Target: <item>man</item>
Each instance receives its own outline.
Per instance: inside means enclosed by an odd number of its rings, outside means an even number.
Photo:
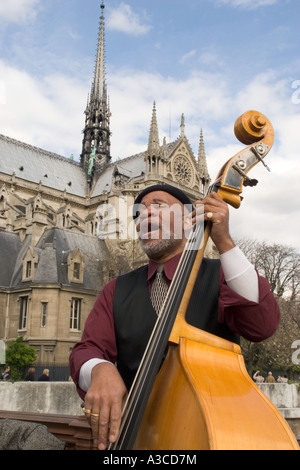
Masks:
[[[269,370],[268,375],[266,379],[266,383],[275,383],[276,381],[271,371],[270,372]]]
[[[3,373],[1,375],[1,379],[5,380],[9,380],[10,378],[10,366],[6,365],[5,365]]]
[[[117,278],[104,286],[87,320],[81,342],[74,346],[70,359],[71,374],[81,396],[85,401],[85,411],[90,422],[95,441],[100,449],[105,449],[108,441],[115,442],[120,426],[122,406],[155,322],[156,315],[150,303],[151,290],[157,267],[164,264],[164,273],[170,285],[186,243],[186,233],[195,221],[198,212],[202,213],[203,220],[212,222],[211,237],[220,254],[220,260],[204,260],[199,271],[199,275],[192,295],[190,312],[191,322],[195,326],[232,341],[238,341],[238,336],[242,336],[252,341],[261,341],[274,334],[279,322],[279,309],[266,280],[258,276],[254,268],[234,244],[229,233],[229,213],[227,204],[214,192],[195,204],[197,210],[193,210],[191,202],[183,192],[169,185],[155,185],[144,190],[134,202],[139,205],[139,212],[135,213],[137,230],[142,248],[149,258],[149,265]],[[178,220],[180,220],[181,236],[178,236]],[[166,231],[163,221],[170,221]]]
[[[38,382],[39,381],[47,382],[50,381],[49,373],[49,369],[44,369],[42,375],[38,378]]]

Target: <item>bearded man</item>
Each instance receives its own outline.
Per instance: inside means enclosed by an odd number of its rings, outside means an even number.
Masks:
[[[211,237],[220,255],[220,260],[204,259],[200,268],[186,316],[186,321],[194,326],[210,333],[237,343],[241,336],[253,342],[259,342],[269,337],[276,331],[280,317],[279,308],[266,280],[260,276],[233,241],[230,235],[228,206],[217,193],[211,193],[201,201],[197,201],[194,208],[189,198],[179,189],[169,185],[155,185],[144,189],[135,201],[134,217],[141,246],[149,259],[149,264],[118,277],[104,286],[86,322],[81,341],[73,349],[70,359],[71,374],[81,396],[84,400],[95,443],[101,451],[107,447],[107,443],[116,441],[120,427],[122,408],[149,339],[158,315],[151,301],[151,290],[157,271],[163,271],[167,285],[171,283],[181,256],[186,244],[188,231],[196,220],[199,207],[204,221],[211,221]]]

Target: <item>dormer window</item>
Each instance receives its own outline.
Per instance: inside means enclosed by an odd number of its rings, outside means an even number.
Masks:
[[[31,281],[34,279],[38,264],[38,256],[34,248],[30,246],[23,260],[22,282],[26,282]]]
[[[84,266],[84,260],[79,248],[76,248],[73,252],[69,254],[68,259],[68,278],[70,283],[78,283],[82,284],[83,282]]]

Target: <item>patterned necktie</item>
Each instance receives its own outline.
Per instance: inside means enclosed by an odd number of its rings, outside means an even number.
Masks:
[[[163,271],[163,265],[159,265],[157,269],[157,271],[155,279],[154,279],[151,291],[151,298],[152,304],[158,316],[168,290],[168,286]]]

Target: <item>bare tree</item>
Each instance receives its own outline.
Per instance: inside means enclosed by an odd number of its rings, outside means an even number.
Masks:
[[[260,274],[266,278],[270,284],[272,291],[277,298],[284,298],[294,301],[300,296],[300,253],[294,248],[278,244],[269,245],[265,242],[259,242],[255,240],[241,239],[237,243],[250,261],[252,262]]]
[[[296,370],[295,366],[292,362],[292,352],[291,347],[294,341],[300,339],[300,254],[296,249],[289,247],[277,244],[268,245],[267,243],[248,239],[243,239],[236,242],[248,258],[254,265],[260,274],[266,278],[270,284],[272,291],[277,298],[280,307],[281,315],[281,321],[277,332],[269,339],[259,344],[255,344],[244,340],[242,342],[242,348],[247,368],[250,375],[255,367],[265,371],[270,368],[279,369],[290,371]]]

